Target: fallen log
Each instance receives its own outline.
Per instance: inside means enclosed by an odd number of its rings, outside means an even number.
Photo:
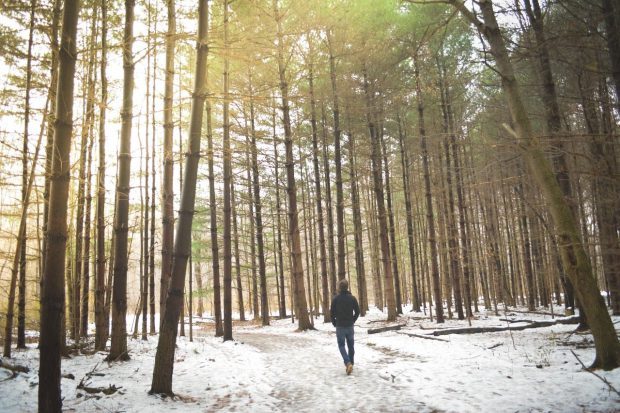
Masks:
[[[19,365],[10,363],[1,358],[0,359],[0,367],[7,369],[15,373],[21,372],[22,373],[27,373],[29,372],[29,368],[24,366]]]
[[[406,326],[406,324],[401,324],[397,325],[389,326],[371,329],[368,329],[368,334],[374,334],[389,331],[400,330],[401,328]]]
[[[507,331],[519,331],[532,328],[548,327],[557,324],[579,324],[579,317],[571,317],[571,318],[551,320],[537,321],[532,322],[526,325],[520,326],[487,327],[472,327],[448,329],[435,331],[431,334],[435,336],[453,334],[472,334]]]

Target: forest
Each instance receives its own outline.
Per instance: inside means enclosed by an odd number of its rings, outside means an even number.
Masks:
[[[550,332],[554,328],[589,342],[579,368],[599,376],[614,397],[586,411],[619,410],[620,344],[617,327],[620,320],[620,6],[615,0],[75,0],[0,0],[0,342],[2,346],[0,395],[7,396],[16,377],[26,374],[38,385],[31,405],[7,405],[7,411],[59,412],[75,399],[66,399],[66,361],[93,356],[110,366],[135,363],[141,349],[151,355],[146,391],[154,397],[201,404],[172,390],[179,360],[191,356],[190,343],[204,339],[240,370],[252,352],[237,354],[226,342],[273,350],[272,332],[303,350],[302,339],[331,334],[330,305],[340,279],[347,279],[360,305],[363,334],[385,334],[386,344],[366,343],[368,348],[393,358],[387,337],[408,336],[429,346],[445,334],[485,333],[478,346],[493,346],[492,330],[513,322]],[[380,406],[356,411],[485,411],[490,405]],[[316,411],[312,403],[294,409],[263,400],[254,411]],[[205,411],[233,409],[225,394]],[[528,406],[507,405],[506,411],[544,409],[536,399]],[[129,402],[114,409],[128,411],[139,407]],[[89,366],[84,376],[92,379],[97,367]],[[91,389],[83,378],[77,389]],[[214,370],[226,377],[226,366]]]

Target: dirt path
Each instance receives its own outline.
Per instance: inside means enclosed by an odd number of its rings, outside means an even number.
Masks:
[[[359,412],[422,412],[434,410],[423,404],[415,401],[414,388],[410,379],[404,383],[385,372],[386,364],[398,363],[398,354],[386,354],[365,344],[362,335],[356,344],[356,365],[351,376],[346,376],[336,345],[335,334],[331,332],[311,332],[282,335],[247,331],[236,333],[236,339],[261,351],[267,368],[263,380],[273,388],[271,396],[279,401],[278,408],[282,411],[319,411],[332,412],[336,411]]]

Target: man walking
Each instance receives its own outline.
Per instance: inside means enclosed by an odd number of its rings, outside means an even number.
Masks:
[[[344,362],[347,375],[351,374],[354,362],[354,329],[353,325],[358,318],[360,313],[359,305],[356,298],[349,292],[349,282],[345,279],[341,279],[338,284],[339,294],[335,296],[331,304],[331,322],[336,328],[336,332],[338,347]],[[345,349],[345,340],[348,350]]]

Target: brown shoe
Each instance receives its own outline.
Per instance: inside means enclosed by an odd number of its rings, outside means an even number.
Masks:
[[[353,369],[353,364],[351,363],[347,363],[346,367],[346,371],[347,375],[350,375]]]

